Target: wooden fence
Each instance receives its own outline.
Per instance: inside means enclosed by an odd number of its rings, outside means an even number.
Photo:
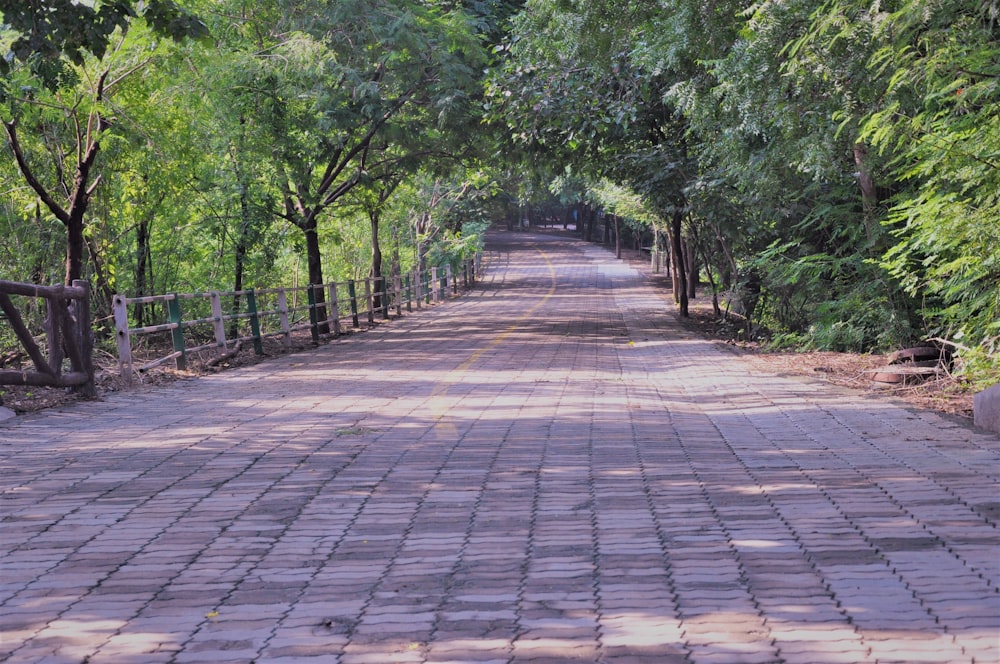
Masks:
[[[95,395],[93,361],[92,363],[93,335],[90,318],[89,283],[78,279],[70,286],[42,286],[0,280],[0,313],[10,325],[20,345],[31,360],[34,370],[0,370],[0,384],[63,387],[69,387],[88,396]],[[44,353],[21,313],[26,308],[17,306],[11,296],[34,298],[44,300],[46,312],[42,334],[48,357]],[[64,366],[68,360],[68,372]]]
[[[114,311],[120,374],[128,383],[137,371],[144,371],[172,360],[178,369],[186,369],[188,354],[214,350],[218,359],[236,353],[244,343],[250,342],[257,354],[263,354],[263,339],[277,337],[290,346],[293,332],[309,330],[313,343],[342,334],[345,327],[360,328],[364,319],[372,326],[377,317],[387,321],[392,316],[443,300],[474,284],[482,266],[481,255],[464,263],[460,275],[454,274],[450,265],[409,275],[288,288],[162,295],[132,298],[121,295],[114,296]],[[171,340],[172,352],[149,360],[137,367],[133,361],[135,346],[145,335],[168,334]],[[137,305],[161,311],[161,323],[130,328],[130,309]]]

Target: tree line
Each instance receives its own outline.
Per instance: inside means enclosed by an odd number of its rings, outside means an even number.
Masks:
[[[356,277],[364,265],[371,276],[470,251],[487,216],[491,182],[483,167],[485,142],[477,142],[488,34],[503,18],[506,5],[487,3],[432,3],[409,0],[265,1],[230,0],[181,2],[157,0],[78,3],[65,0],[0,0],[3,23],[0,69],[0,109],[9,157],[0,168],[4,191],[0,216],[6,229],[0,268],[5,277],[46,284],[87,277],[93,284],[98,315],[108,312],[115,291],[137,296],[180,290],[265,287],[292,274],[301,284]],[[388,246],[389,266],[383,264],[383,244]]]
[[[532,0],[514,19],[509,36],[495,48],[503,57],[486,82],[489,117],[507,127],[509,144],[549,175],[549,190],[565,200],[599,207],[633,226],[652,230],[675,254],[675,296],[684,315],[686,270],[692,268],[748,320],[748,331],[777,345],[872,352],[930,339],[960,353],[967,376],[984,385],[1000,378],[1000,9],[993,0],[791,0],[754,2],[686,0]]]
[[[98,322],[108,315],[112,296],[274,285],[292,276],[303,284],[403,271],[474,251],[488,222],[545,208],[589,234],[599,214],[615,229],[671,254],[679,312],[687,315],[689,283],[707,282],[715,301],[744,316],[748,333],[779,345],[844,350],[881,350],[934,337],[959,352],[970,379],[996,382],[1000,341],[1000,62],[997,5],[990,0],[801,0],[751,3],[691,0],[194,0],[0,0],[0,116],[7,159],[2,161],[0,278],[46,284],[85,278],[93,284]]]

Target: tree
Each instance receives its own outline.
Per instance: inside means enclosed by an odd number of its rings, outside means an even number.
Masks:
[[[1000,216],[1000,49],[998,43],[996,6],[989,3],[947,2],[933,3],[922,0],[907,0],[885,18],[878,48],[871,56],[869,65],[887,79],[886,107],[865,117],[861,133],[882,154],[892,158],[893,173],[903,185],[885,221],[897,243],[886,251],[883,264],[911,294],[926,302],[923,310],[930,334],[952,340],[984,360],[980,380],[995,382],[1000,344]]]
[[[92,6],[63,0],[51,3],[40,0],[1,0],[0,7],[4,23],[14,36],[9,45],[11,56],[0,61],[0,114],[7,141],[22,177],[37,199],[66,229],[66,284],[83,276],[86,215],[91,198],[100,183],[98,156],[105,135],[114,127],[114,114],[111,98],[123,79],[143,68],[151,58],[130,56],[126,32],[138,15],[136,2],[96,3]],[[162,0],[147,4],[141,15],[155,30],[176,37],[202,35],[204,26],[169,0]],[[20,126],[31,127],[31,145],[24,142]]]
[[[687,212],[685,189],[695,174],[688,145],[686,119],[667,95],[675,78],[687,73],[688,59],[679,59],[667,65],[650,62],[645,49],[645,36],[657,33],[668,14],[653,2],[630,2],[623,11],[620,3],[604,2],[570,4],[553,1],[532,2],[514,21],[515,36],[501,49],[508,57],[492,74],[487,91],[495,120],[507,124],[514,138],[532,152],[540,152],[597,181],[605,177],[628,185],[670,220],[669,231],[678,285],[686,282],[683,254],[682,224]],[[679,287],[675,291],[682,317],[688,315],[688,289]]]
[[[346,0],[334,3],[303,1],[290,10],[279,4],[237,3],[234,8],[243,22],[236,27],[251,38],[233,40],[236,82],[231,90],[239,103],[257,108],[261,128],[272,146],[273,188],[281,204],[273,213],[303,232],[310,284],[323,284],[320,227],[330,208],[380,169],[379,159],[399,159],[398,153],[385,151],[384,145],[400,146],[404,131],[416,135],[466,112],[468,100],[475,88],[482,51],[463,10],[404,0]],[[248,40],[253,50],[244,49]]]
[[[115,35],[126,32],[134,19],[141,16],[157,33],[177,39],[205,35],[205,27],[197,17],[186,11],[173,0],[118,0],[111,2],[82,3],[71,0],[0,0],[0,13],[4,26],[16,35],[10,44],[10,54],[18,61],[31,63],[35,73],[43,78],[49,86],[57,85],[59,76],[64,74],[60,59],[82,67],[89,56],[102,60]],[[0,75],[8,75],[11,69],[10,59],[0,60]]]

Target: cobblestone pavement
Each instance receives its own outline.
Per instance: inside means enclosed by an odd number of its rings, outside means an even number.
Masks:
[[[567,663],[712,663],[997,662],[1000,657],[998,438],[942,417],[804,381],[753,373],[738,358],[677,328],[665,302],[634,271],[600,248],[547,236],[497,235],[491,265],[479,291],[355,337],[244,369],[17,419],[1,427],[0,661],[15,663]]]

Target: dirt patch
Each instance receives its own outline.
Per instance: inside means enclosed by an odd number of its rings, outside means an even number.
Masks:
[[[272,358],[298,352],[315,347],[308,331],[294,333],[287,344],[276,338],[267,338],[262,341],[264,353],[258,356],[251,347],[245,346],[237,353],[222,361],[216,361],[217,355],[214,351],[205,351],[188,355],[186,370],[177,370],[171,362],[137,372],[130,385],[121,378],[116,357],[102,352],[95,353],[95,382],[99,399],[107,394],[125,390],[140,390],[198,376],[216,373],[237,367],[254,365]],[[0,385],[0,407],[9,409],[18,414],[30,413],[87,399],[69,389],[29,386]],[[133,349],[134,366],[138,367],[171,353],[172,347]],[[21,358],[23,366],[7,366],[8,369],[28,368],[25,358]],[[341,337],[365,331],[349,330]],[[377,320],[373,328],[382,323]]]
[[[873,382],[874,369],[888,365],[888,355],[810,351],[805,352],[772,351],[760,342],[745,341],[740,333],[744,327],[732,318],[721,318],[715,315],[711,304],[710,293],[689,302],[689,319],[678,318],[682,326],[705,337],[726,345],[731,351],[741,356],[759,371],[779,375],[811,377],[854,390],[863,395],[904,401],[908,404],[972,420],[973,416],[974,393],[964,382],[953,376],[940,377],[917,384],[894,386]],[[653,274],[648,255],[637,251],[623,252],[623,258],[633,267],[643,272],[654,286],[669,292],[672,286],[666,274]]]

